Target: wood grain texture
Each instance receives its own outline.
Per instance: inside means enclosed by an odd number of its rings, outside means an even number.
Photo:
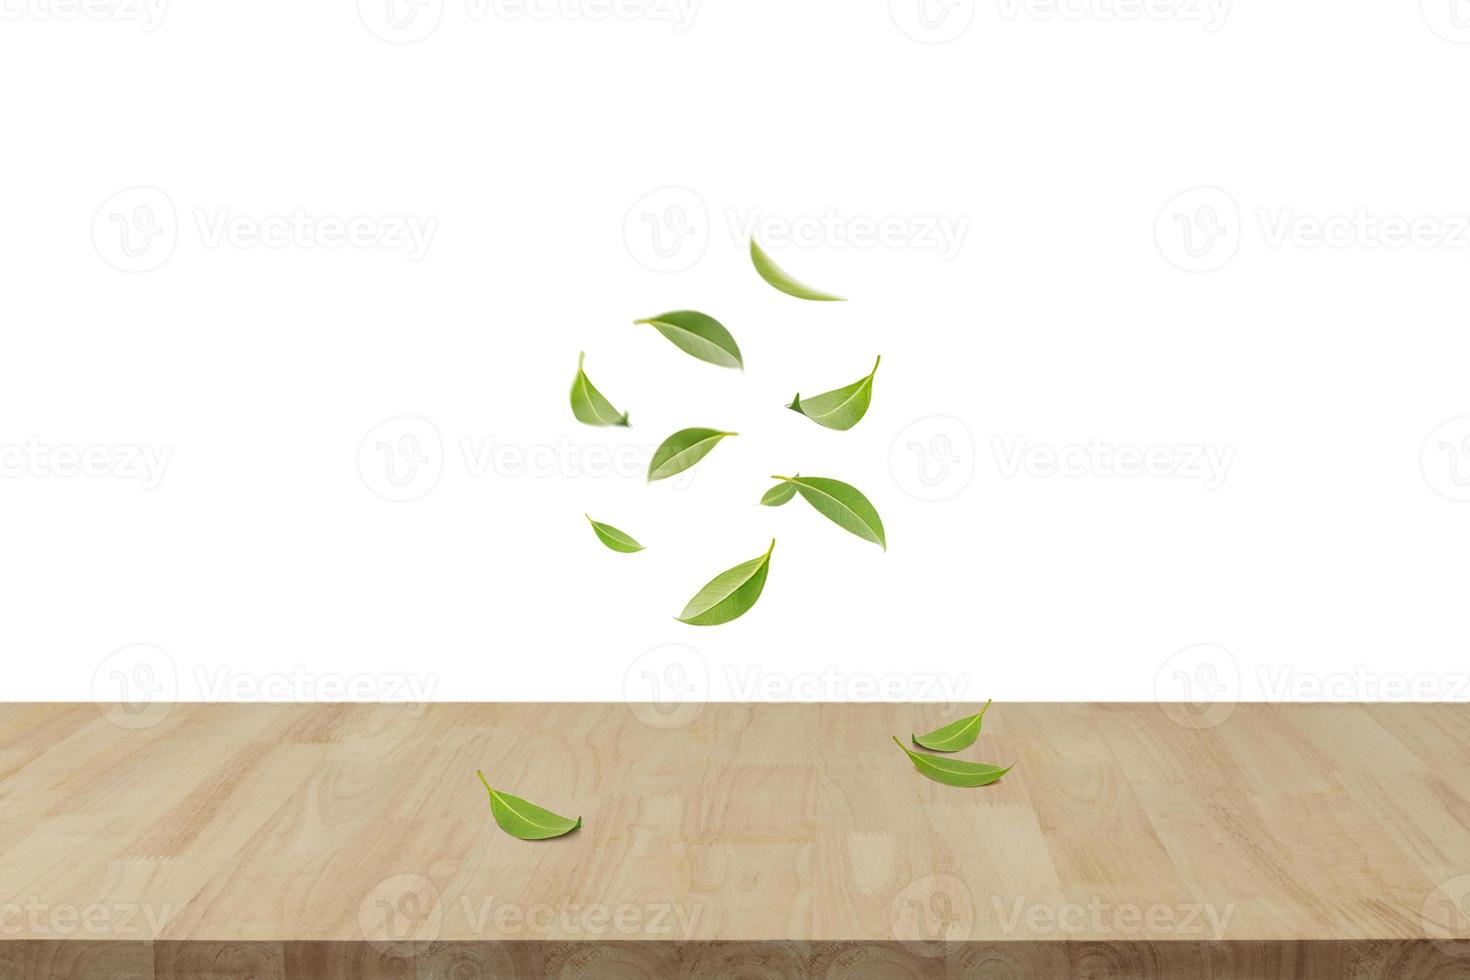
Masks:
[[[1470,978],[1470,708],[1451,705],[1237,705],[1221,723],[1198,729],[1170,705],[994,704],[967,758],[1017,766],[993,787],[959,790],[925,780],[891,741],[978,710],[979,705],[686,705],[671,716],[645,704],[175,705],[148,728],[119,728],[95,705],[0,705],[0,978],[515,978],[1056,977],[1060,978]],[[586,823],[558,841],[518,842],[493,826],[477,767],[497,786]]]

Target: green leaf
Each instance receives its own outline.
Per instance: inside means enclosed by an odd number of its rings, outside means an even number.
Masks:
[[[886,539],[882,522],[875,508],[860,491],[850,485],[834,479],[815,477],[796,477],[775,476],[771,477],[794,484],[798,493],[819,512],[844,529],[868,541],[879,544],[886,552]]]
[[[781,506],[790,501],[795,495],[796,489],[795,485],[789,482],[781,482],[769,490],[761,497],[760,504],[768,506]]]
[[[701,589],[690,601],[677,619],[690,625],[703,626],[718,625],[734,620],[749,610],[761,595],[768,574],[769,562],[775,543],[774,538],[767,552],[761,557],[745,562],[718,575]]]
[[[584,514],[597,536],[607,548],[616,552],[625,553],[634,553],[645,549],[642,545],[626,533],[610,525],[594,521],[588,515]]]
[[[584,352],[579,352],[578,370],[572,386],[570,396],[572,411],[577,419],[585,424],[597,426],[629,426],[628,413],[619,413],[589,380],[583,369]]]
[[[559,837],[578,829],[582,823],[581,817],[573,820],[557,815],[517,797],[497,791],[490,787],[483,772],[476,770],[489,795],[491,812],[497,824],[508,834],[523,840],[539,840]]]
[[[912,735],[913,743],[930,750],[940,752],[954,752],[970,746],[976,739],[981,729],[983,717],[991,702],[987,701],[986,705],[979,713],[963,718],[923,735]]]
[[[803,401],[798,394],[787,407],[830,429],[844,431],[852,428],[863,418],[870,404],[873,379],[881,359],[881,354],[875,362],[872,372],[864,378],[844,387],[813,396]]]
[[[757,271],[766,282],[778,290],[801,299],[815,301],[830,301],[845,302],[844,298],[818,291],[797,281],[775,264],[759,245],[753,235],[750,242],[750,256]]]
[[[737,433],[726,432],[705,428],[690,428],[675,433],[669,437],[656,449],[650,464],[648,475],[648,482],[665,479],[692,467],[711,451],[718,442]]]
[[[948,785],[959,787],[975,787],[987,785],[998,780],[1011,770],[1011,766],[1003,768],[991,765],[937,757],[912,752],[899,741],[896,735],[893,740],[900,746],[920,772],[929,778]]]
[[[743,369],[743,360],[737,344],[725,327],[712,317],[696,311],[677,311],[635,321],[635,323],[651,325],[682,350],[699,359],[724,367]]]

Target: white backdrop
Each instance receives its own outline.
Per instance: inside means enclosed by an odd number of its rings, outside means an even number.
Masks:
[[[1466,183],[1470,10],[1462,0],[1372,4],[1236,4],[1223,0],[741,0],[383,0],[214,4],[140,0],[0,0],[4,313],[0,320],[0,578],[7,698],[378,698],[498,699],[983,697],[1045,699],[1466,697],[1470,519],[1470,200]],[[755,506],[770,474],[797,471],[851,481],[876,503],[889,529],[887,554],[828,524],[799,501],[777,511]],[[778,539],[765,596],[743,620],[702,630],[672,620],[709,576],[763,551]],[[717,315],[745,350],[744,374],[693,361],[634,319],[681,307]],[[851,433],[828,432],[783,409],[791,397],[856,381],[882,353],[871,412]],[[670,431],[699,424],[738,431],[682,481],[645,486],[646,455]],[[743,251],[751,228],[791,273],[852,303],[803,304],[760,283]],[[579,349],[592,379],[634,423],[629,431],[579,426],[566,403]],[[635,534],[649,550],[621,557],[596,544],[583,511]]]

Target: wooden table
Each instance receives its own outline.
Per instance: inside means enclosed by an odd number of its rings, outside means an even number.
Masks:
[[[1017,766],[993,787],[958,790],[923,779],[889,738],[928,730],[979,706],[686,704],[674,712],[626,704],[172,705],[139,716],[96,704],[0,705],[0,979],[91,978],[560,978],[564,980],[854,978],[1422,978],[1470,978],[1470,708],[1451,705],[1241,705],[1201,715],[1179,705],[996,703],[967,758]],[[531,843],[507,837],[492,822],[477,767],[498,787],[586,823],[567,838]]]

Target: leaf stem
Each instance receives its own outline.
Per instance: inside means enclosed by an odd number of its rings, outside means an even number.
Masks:
[[[493,793],[493,791],[489,785],[486,778],[481,770],[476,770],[480,780],[488,792]]]
[[[769,558],[773,551],[776,541],[773,537],[770,546],[764,557]]]
[[[869,378],[871,378],[875,375],[879,365],[881,362],[881,355],[877,355],[874,367],[870,373]]]

